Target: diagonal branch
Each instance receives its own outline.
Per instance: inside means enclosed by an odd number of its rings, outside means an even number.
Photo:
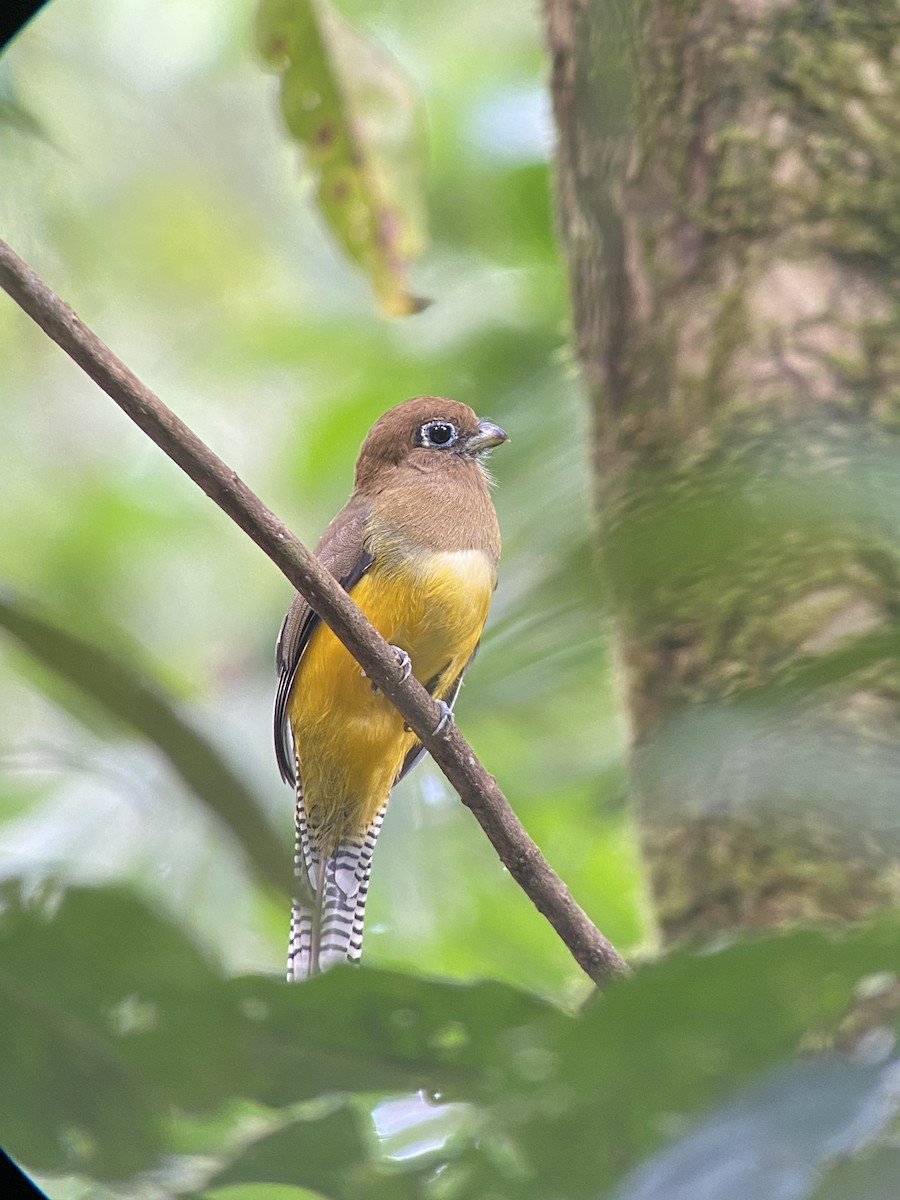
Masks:
[[[629,971],[625,961],[585,914],[524,829],[497,784],[477,759],[465,738],[452,723],[439,734],[433,733],[442,716],[440,707],[413,676],[404,681],[393,652],[338,583],[288,529],[221,459],[217,456],[84,325],[71,308],[58,298],[6,243],[0,239],[0,286],[245,533],[255,542],[305,598],[404,717],[482,827],[509,872],[556,931],[584,971],[598,983]]]

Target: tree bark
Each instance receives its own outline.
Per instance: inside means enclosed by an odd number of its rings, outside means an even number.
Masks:
[[[664,939],[806,919],[859,918],[900,899],[900,586],[900,306],[900,29],[895,6],[879,0],[784,2],[753,0],[545,0],[556,124],[559,225],[570,268],[574,337],[593,411],[597,496],[616,653],[633,735],[632,782],[655,911]]]

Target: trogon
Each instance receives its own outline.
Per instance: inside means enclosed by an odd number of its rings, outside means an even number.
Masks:
[[[443,704],[446,721],[479,642],[497,577],[500,537],[484,459],[508,436],[496,423],[479,419],[468,405],[439,397],[419,396],[397,405],[379,418],[365,439],[357,461],[353,494],[322,535],[315,553],[395,650],[401,663]],[[279,678],[274,717],[277,761],[283,778],[295,786],[297,896],[292,907],[288,979],[302,979],[340,961],[358,962],[361,951],[365,906],[374,849],[391,789],[424,756],[423,748],[395,708],[367,678],[352,656],[300,595],[296,595],[281,627],[276,655]]]

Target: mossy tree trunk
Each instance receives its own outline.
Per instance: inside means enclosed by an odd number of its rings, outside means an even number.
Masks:
[[[597,493],[613,629],[633,738],[633,786],[657,918],[664,937],[770,925],[793,918],[862,917],[900,896],[900,157],[900,25],[895,4],[872,0],[778,2],[759,0],[545,0],[556,124],[559,224],[570,268],[575,342],[594,412]]]

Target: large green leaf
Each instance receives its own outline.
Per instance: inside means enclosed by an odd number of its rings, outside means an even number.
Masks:
[[[322,1116],[296,1120],[251,1144],[239,1158],[211,1181],[213,1188],[241,1183],[268,1186],[296,1178],[318,1194],[352,1198],[365,1195],[366,1200],[413,1200],[422,1194],[422,1186],[431,1170],[402,1171],[379,1155],[374,1135],[357,1107],[342,1105]]]
[[[811,1198],[824,1174],[858,1147],[864,1146],[880,1134],[897,1108],[897,1062],[848,1060],[842,1057],[824,1056],[796,1063],[773,1072],[706,1116],[690,1133],[639,1167],[613,1194],[616,1200],[763,1200],[767,1197]],[[870,1190],[832,1191],[834,1195],[872,1200]]]
[[[24,904],[8,888],[0,930],[0,1057],[5,1085],[0,1090],[0,1139],[13,1156],[41,1172],[75,1169],[100,1179],[120,1178],[152,1165],[166,1147],[172,1112],[213,1113],[242,1098],[273,1106],[288,1105],[341,1091],[371,1093],[429,1088],[434,1091],[481,1092],[482,1058],[499,1029],[531,1019],[546,1007],[506,986],[491,984],[470,988],[435,984],[400,975],[339,970],[299,988],[270,978],[224,979],[183,934],[124,890],[70,890],[57,911],[40,903]]]
[[[396,316],[420,311],[425,303],[407,290],[407,262],[420,248],[422,237],[421,197],[418,178],[421,158],[416,91],[389,54],[365,39],[322,0],[261,0],[257,17],[257,41],[261,56],[281,74],[281,108],[290,135],[302,145],[306,163],[315,178],[318,206],[345,253],[365,271],[383,308]]]
[[[236,1141],[229,1122],[207,1134],[202,1149],[218,1167],[209,1184],[284,1183],[334,1196],[427,1196],[435,1170],[448,1196],[544,1200],[549,1195],[595,1198],[618,1185],[629,1200],[671,1197],[675,1179],[692,1179],[698,1197],[714,1197],[713,1182],[727,1167],[748,1200],[761,1177],[777,1193],[780,1147],[795,1145],[804,1179],[813,1181],[841,1150],[877,1138],[891,1114],[889,1058],[897,1030],[898,921],[894,918],[840,937],[803,931],[736,944],[705,955],[683,952],[643,968],[575,1016],[502,984],[441,984],[389,972],[336,970],[301,987],[262,977],[223,978],[178,931],[124,892],[69,892],[56,913],[9,898],[0,931],[0,1057],[5,1086],[0,1091],[0,1138],[26,1167],[106,1179],[125,1177],[186,1149],[176,1114],[228,1114],[256,1105],[255,1132]],[[376,1097],[422,1091],[440,1105],[460,1101],[478,1115],[436,1139],[411,1137],[395,1161],[380,1149],[365,1114]],[[422,1122],[421,1105],[409,1102],[410,1123]]]

